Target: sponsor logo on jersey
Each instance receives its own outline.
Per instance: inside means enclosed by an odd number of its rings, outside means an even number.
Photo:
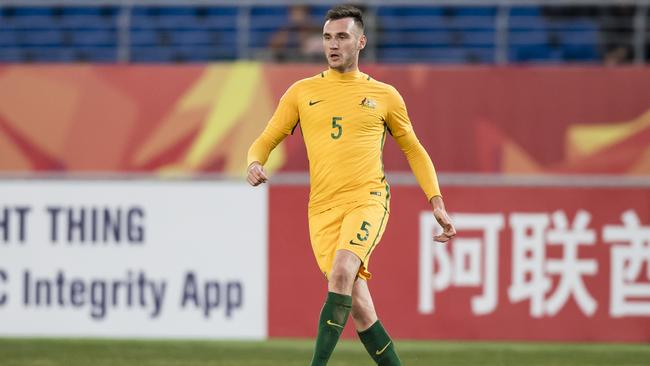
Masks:
[[[311,101],[310,99],[309,104],[309,106],[312,106],[319,103],[323,101],[324,100]]]

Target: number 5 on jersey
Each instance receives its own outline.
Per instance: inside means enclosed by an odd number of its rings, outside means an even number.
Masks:
[[[340,117],[333,117],[332,120],[332,127],[333,129],[337,129],[336,133],[334,132],[331,133],[332,140],[333,139],[338,139],[341,137],[342,133],[342,127],[340,124],[336,123],[344,118]]]

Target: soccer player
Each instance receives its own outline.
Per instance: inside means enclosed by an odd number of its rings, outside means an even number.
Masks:
[[[271,151],[300,124],[309,159],[311,188],[308,213],[311,244],[317,262],[328,283],[328,293],[320,315],[315,349],[311,365],[326,365],[350,314],[362,343],[378,365],[402,365],[392,341],[378,319],[367,283],[370,278],[369,263],[372,252],[377,246],[388,222],[390,190],[383,171],[382,152],[387,131],[391,134],[405,155],[417,180],[433,207],[433,214],[444,231],[433,239],[444,243],[455,235],[455,230],[446,212],[431,159],[415,135],[402,98],[395,88],[375,80],[358,70],[358,54],[366,45],[362,12],[353,6],[336,6],[328,11],[323,29],[323,45],[329,68],[315,76],[295,82],[283,95],[275,112],[265,129],[249,149],[247,181],[254,186],[267,182],[268,177],[263,167]]]

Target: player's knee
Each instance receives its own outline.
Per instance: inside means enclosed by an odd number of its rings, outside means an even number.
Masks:
[[[330,290],[335,292],[348,294],[351,293],[352,288],[356,274],[351,274],[347,271],[343,269],[337,269],[333,269],[328,278]]]

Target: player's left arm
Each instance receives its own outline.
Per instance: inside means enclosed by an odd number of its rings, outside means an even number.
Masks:
[[[442,234],[435,236],[433,239],[439,242],[446,242],[455,236],[456,232],[452,222],[446,211],[439,185],[435,169],[430,157],[418,139],[412,127],[403,99],[396,90],[392,89],[389,98],[388,114],[386,119],[386,123],[393,137],[406,157],[411,169],[433,208],[434,217],[443,229]]]

